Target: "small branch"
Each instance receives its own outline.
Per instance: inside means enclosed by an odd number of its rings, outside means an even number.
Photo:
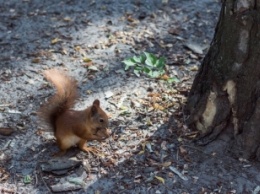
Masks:
[[[41,169],[40,171],[39,168],[40,170],[39,165],[39,163],[36,164],[36,169],[38,172],[39,169],[39,171],[39,174],[42,181],[49,192],[49,193],[53,193],[52,192],[45,181],[42,176],[42,174]],[[36,172],[36,173],[37,173],[37,172]]]

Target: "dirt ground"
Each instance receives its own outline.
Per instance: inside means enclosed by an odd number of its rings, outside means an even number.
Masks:
[[[1,81],[0,112],[1,128],[7,130],[6,135],[0,135],[0,193],[50,193],[54,192],[69,193],[157,193],[181,194],[206,193],[251,193],[255,194],[260,193],[260,164],[232,157],[226,144],[230,139],[225,136],[205,147],[197,147],[190,141],[196,133],[188,129],[183,122],[184,117],[182,109],[195,74],[210,44],[220,9],[220,2],[215,0],[113,0],[62,0],[0,0],[0,77]],[[103,151],[100,157],[80,152],[77,148],[73,148],[63,158],[53,158],[52,154],[58,151],[53,134],[40,125],[36,114],[39,107],[54,92],[43,78],[42,70],[57,67],[65,70],[79,81],[81,97],[75,109],[82,109],[89,105],[97,98],[101,100],[101,105],[111,116],[110,127],[114,134],[104,142],[88,142],[89,146],[94,146]],[[167,72],[169,76],[176,76],[180,82],[172,83],[159,79],[150,79],[143,75],[136,77],[132,71],[124,71],[123,60],[144,51],[167,57]]]

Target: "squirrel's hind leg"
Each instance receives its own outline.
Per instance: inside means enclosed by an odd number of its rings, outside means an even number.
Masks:
[[[67,150],[68,149],[72,146],[70,144],[66,144],[66,142],[61,140],[62,139],[57,139],[57,143],[60,150],[60,151],[52,155],[55,157],[60,157],[66,154]]]

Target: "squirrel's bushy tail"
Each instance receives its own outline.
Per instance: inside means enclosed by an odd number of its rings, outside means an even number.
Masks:
[[[55,132],[55,124],[58,117],[68,110],[72,108],[73,108],[78,97],[77,86],[77,81],[74,79],[68,76],[64,71],[57,69],[49,69],[51,70],[46,70],[44,71],[44,75],[47,80],[53,84],[56,89],[56,93],[50,99],[49,98],[47,103],[44,103],[40,109],[39,114],[40,117],[45,123],[50,125],[53,129]]]

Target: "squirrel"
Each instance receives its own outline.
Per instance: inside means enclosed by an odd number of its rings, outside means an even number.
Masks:
[[[43,72],[44,76],[49,82],[53,84],[56,89],[56,93],[45,103],[40,107],[39,114],[40,119],[50,126],[54,132],[57,144],[60,150],[55,156],[60,156],[64,155],[69,148],[75,145],[77,145],[81,150],[90,153],[97,154],[98,150],[94,148],[90,148],[85,145],[86,141],[91,140],[96,140],[100,141],[104,140],[109,137],[111,132],[108,128],[108,115],[104,112],[100,106],[100,102],[98,99],[94,100],[93,104],[89,107],[84,110],[77,111],[72,109],[79,97],[77,89],[77,81],[73,78],[67,75],[65,72],[58,69],[50,69]]]

